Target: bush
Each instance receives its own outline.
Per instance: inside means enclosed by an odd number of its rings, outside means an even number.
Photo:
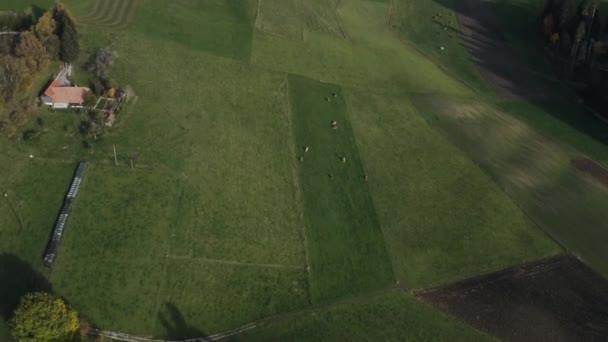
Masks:
[[[116,80],[112,79],[105,79],[104,82],[105,89],[114,89],[118,88],[118,83]]]
[[[30,141],[37,137],[38,133],[39,132],[34,129],[31,129],[24,131],[22,137],[24,141]]]
[[[88,107],[92,107],[96,104],[98,99],[94,92],[90,91],[92,92],[87,92],[85,96],[84,97],[84,106]]]
[[[37,120],[36,120],[39,126],[44,126],[45,124],[45,122],[43,118],[42,117],[38,117]]]

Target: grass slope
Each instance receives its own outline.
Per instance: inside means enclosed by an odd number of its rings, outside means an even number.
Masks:
[[[459,27],[455,13],[451,8],[451,3],[459,0],[433,0],[425,1],[393,0],[394,12],[392,21],[395,32],[410,47],[417,50],[432,61],[440,66],[445,72],[479,92],[489,92],[488,86],[483,78],[473,63],[469,54],[463,46],[459,32]]]
[[[605,228],[605,223],[608,219],[606,200],[608,188],[571,166],[571,160],[580,156],[576,150],[547,138],[524,122],[505,113],[489,105],[465,101],[431,98],[423,101],[420,106],[432,125],[443,131],[450,140],[476,161],[525,212],[550,235],[588,262],[596,270],[608,276],[608,267],[606,251],[601,242],[608,238],[608,232]]]
[[[120,114],[115,126],[101,139],[88,141],[92,148],[84,150],[78,128],[81,117],[72,113],[39,111],[47,123],[36,141],[0,140],[0,181],[23,221],[23,229],[6,201],[0,202],[0,251],[17,255],[40,270],[40,258],[77,160],[87,159],[91,166],[67,231],[57,264],[50,278],[55,292],[66,297],[84,315],[103,328],[160,337],[189,337],[217,333],[254,320],[388,287],[397,277],[417,286],[456,279],[555,251],[554,246],[531,233],[530,223],[483,178],[476,169],[423,124],[403,94],[410,92],[472,97],[475,93],[460,80],[468,71],[447,72],[448,68],[467,68],[455,45],[448,45],[445,55],[428,58],[432,43],[422,50],[402,40],[411,38],[388,30],[389,1],[334,0],[254,1],[65,0],[79,22],[84,56],[97,47],[112,46],[118,53],[112,76],[135,91],[139,100]],[[427,339],[474,336],[405,295],[383,299],[380,304],[358,305],[321,317],[334,322],[336,329],[308,317],[260,334],[260,338],[307,334],[340,338],[348,327],[367,326],[370,340],[385,329],[390,340],[401,334]],[[301,165],[296,158],[303,146],[312,147]],[[113,167],[112,145],[117,146],[119,167]],[[135,170],[129,169],[129,157],[138,154]],[[330,103],[323,100],[333,91],[339,96]],[[330,130],[331,119],[340,122],[338,131]],[[438,327],[447,329],[436,335],[429,331]],[[437,25],[420,19],[416,25]],[[84,81],[87,76],[77,72],[76,79]],[[420,8],[435,9],[418,0]],[[421,36],[433,30],[420,27]],[[446,58],[454,54],[454,65]]]
[[[314,79],[350,87],[365,88],[385,92],[393,92],[397,89],[406,89],[418,92],[438,92],[459,95],[471,95],[470,90],[460,82],[456,81],[414,49],[404,44],[388,30],[387,20],[389,7],[387,3],[356,0],[345,0],[340,2],[334,13],[344,32],[344,37],[339,37],[314,30],[305,30],[302,37],[285,37],[259,30],[254,32],[251,60],[253,64],[274,70],[296,74]],[[263,18],[270,16],[264,13],[265,7],[261,6],[259,14]],[[275,6],[288,6],[289,2],[285,1]],[[279,20],[277,15],[273,20]],[[280,11],[287,12],[287,8]]]
[[[411,287],[423,287],[456,280],[499,269],[524,261],[540,258],[556,253],[560,250],[512,203],[506,195],[463,154],[429,126],[410,102],[407,96],[389,97],[350,91],[347,97],[357,141],[370,178],[369,183],[397,278]]]
[[[356,294],[381,288],[393,283],[393,275],[375,210],[364,179],[365,174],[357,150],[342,94],[339,87],[296,76],[289,75],[290,100],[298,155],[304,159],[300,164],[299,176],[302,193],[308,246],[310,257],[310,290],[313,303],[325,302],[342,296]],[[339,124],[337,129],[330,128],[333,120]],[[309,153],[303,150],[309,146]],[[346,158],[343,163],[340,158]]]

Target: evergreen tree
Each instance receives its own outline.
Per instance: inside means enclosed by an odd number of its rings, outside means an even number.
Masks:
[[[79,38],[74,19],[67,8],[59,1],[57,1],[53,10],[53,17],[57,24],[57,31],[60,41],[60,49],[59,54],[62,61],[70,63],[77,59],[80,51]]]
[[[74,25],[69,20],[61,26],[63,26],[62,34],[60,38],[60,59],[65,62],[70,63],[77,59],[80,51],[80,48],[78,34],[76,30]]]

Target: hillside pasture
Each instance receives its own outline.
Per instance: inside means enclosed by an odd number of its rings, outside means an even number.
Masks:
[[[308,251],[310,255],[310,292],[314,304],[341,297],[379,289],[391,284],[394,280],[377,215],[366,184],[366,175],[358,153],[342,92],[338,86],[323,83],[290,74],[289,79],[290,99],[297,151],[293,158],[298,160],[298,170],[305,220]]]
[[[447,338],[462,333],[463,339],[486,339],[404,293],[385,295],[396,287],[422,287],[468,277],[560,252],[477,167],[421,117],[429,112],[418,107],[418,98],[440,95],[471,101],[476,94],[468,83],[448,72],[445,66],[403,40],[408,38],[388,28],[390,1],[156,0],[65,0],[78,22],[83,46],[80,64],[96,48],[110,46],[117,52],[111,75],[120,85],[135,90],[139,100],[118,114],[116,123],[99,138],[85,137],[78,132],[83,113],[40,110],[37,114],[47,122],[35,140],[26,142],[17,136],[0,142],[0,180],[23,224],[4,198],[0,203],[0,251],[14,253],[40,271],[41,256],[77,160],[88,160],[90,167],[72,215],[54,268],[46,273],[56,294],[63,296],[99,328],[162,338],[200,337],[232,329],[252,321],[276,318],[287,323],[265,326],[251,338],[274,339],[309,336],[346,338],[348,328],[373,338],[387,330],[387,339],[405,336],[422,339]],[[319,316],[297,315],[320,307],[326,305]]]
[[[343,0],[334,10],[347,39],[316,30],[305,30],[304,37],[286,37],[259,30],[254,31],[251,64],[278,71],[301,75],[313,79],[341,85],[347,88],[353,87],[371,89],[375,92],[390,93],[398,89],[419,92],[437,92],[458,95],[471,95],[470,90],[460,82],[455,80],[414,49],[404,44],[389,31],[387,24],[389,4],[384,2],[351,0]],[[263,18],[275,12],[289,13],[289,1],[275,2],[275,8],[268,15],[264,13],[265,7],[261,6],[259,16]]]
[[[608,194],[608,188],[590,175],[577,169],[572,164],[572,160],[580,158],[580,154],[570,146],[553,141],[519,119],[508,115],[490,105],[433,97],[419,100],[420,110],[427,115],[429,123],[440,130],[457,146],[482,167],[515,202],[544,230],[567,249],[573,252],[587,262],[597,271],[604,275],[608,274],[605,249],[602,243],[608,237],[605,223],[608,219],[605,199]]]
[[[475,330],[445,315],[418,301],[410,294],[394,290],[383,294],[379,294],[356,302],[346,302],[324,308],[309,310],[261,322],[260,327],[245,333],[241,336],[237,336],[236,341],[375,341],[379,340],[390,341],[410,340],[421,341],[492,341],[491,337]]]
[[[559,252],[559,248],[547,238],[471,160],[428,125],[410,100],[419,95],[391,97],[367,94],[359,91],[346,93],[358,146],[369,176],[369,187],[377,210],[397,279],[405,285],[416,288],[452,281],[503,268],[525,261],[552,255]]]

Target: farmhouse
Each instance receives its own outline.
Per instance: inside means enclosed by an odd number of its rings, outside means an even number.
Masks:
[[[60,109],[76,107],[77,108],[82,107],[85,95],[91,90],[89,88],[72,86],[62,84],[59,80],[54,80],[45,91],[41,99],[44,104]]]

